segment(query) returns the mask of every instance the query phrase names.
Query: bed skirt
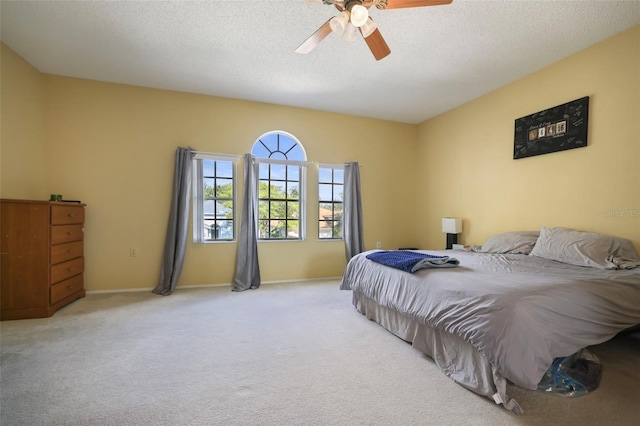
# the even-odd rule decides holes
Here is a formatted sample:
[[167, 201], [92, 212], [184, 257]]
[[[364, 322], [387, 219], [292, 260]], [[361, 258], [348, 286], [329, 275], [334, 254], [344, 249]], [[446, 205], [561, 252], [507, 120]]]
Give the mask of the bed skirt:
[[464, 387], [476, 393], [490, 398], [517, 414], [521, 414], [523, 410], [517, 402], [506, 394], [506, 380], [470, 343], [455, 335], [427, 326], [397, 312], [379, 305], [367, 297], [353, 290], [353, 303], [357, 310], [369, 319], [374, 321], [396, 336], [412, 344], [413, 347], [433, 359], [437, 366], [450, 378]]

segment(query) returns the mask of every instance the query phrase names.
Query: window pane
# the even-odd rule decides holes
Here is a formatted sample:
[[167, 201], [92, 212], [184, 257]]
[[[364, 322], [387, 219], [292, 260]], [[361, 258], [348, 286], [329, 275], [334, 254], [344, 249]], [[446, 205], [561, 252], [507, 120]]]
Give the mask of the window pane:
[[319, 220], [328, 220], [332, 219], [333, 215], [334, 214], [332, 210], [333, 209], [333, 205], [334, 204], [330, 203], [321, 202], [319, 205]]
[[342, 229], [343, 229], [342, 225], [342, 221], [338, 221], [334, 223], [333, 234], [333, 238], [337, 238], [342, 239], [343, 237]]
[[218, 239], [232, 240], [234, 235], [233, 228], [233, 220], [217, 220], [218, 230]]
[[286, 182], [277, 182], [272, 181], [271, 185], [270, 194], [270, 198], [275, 199], [285, 199], [286, 197]]
[[324, 226], [323, 227], [321, 223], [321, 228], [319, 229], [319, 233], [318, 235], [319, 239], [331, 239], [332, 237], [332, 229], [330, 225], [331, 224]]
[[287, 218], [290, 219], [299, 219], [299, 202], [295, 201], [297, 202], [287, 202]]
[[286, 202], [282, 201], [271, 201], [270, 204], [271, 209], [270, 213], [270, 217], [273, 219], [285, 219], [286, 217]]
[[218, 201], [218, 205], [221, 207], [218, 209], [218, 217], [223, 217], [228, 219], [232, 219], [233, 217], [233, 201], [231, 200], [221, 200], [223, 201]]
[[290, 238], [299, 238], [299, 221], [295, 220], [289, 220], [287, 223], [287, 236]]
[[215, 183], [215, 179], [211, 178], [204, 178], [203, 181], [203, 198], [206, 200], [214, 199], [215, 195], [214, 187]]
[[343, 201], [344, 197], [343, 196], [343, 192], [344, 190], [343, 185], [334, 185], [333, 192], [333, 200], [336, 201]]
[[334, 183], [341, 184], [345, 183], [344, 182], [344, 170], [340, 169], [334, 169]]
[[219, 232], [217, 224], [213, 221], [208, 221], [205, 226], [206, 228], [205, 238], [208, 240], [217, 240], [219, 237]]
[[324, 201], [332, 201], [332, 185], [328, 184], [319, 184], [319, 200]]
[[203, 222], [204, 228], [204, 234], [203, 236], [204, 240], [215, 240], [215, 221], [206, 220]]
[[285, 180], [286, 178], [286, 168], [287, 166], [280, 164], [270, 164], [271, 172], [271, 174], [270, 178], [272, 179]]
[[286, 238], [286, 231], [285, 227], [287, 222], [283, 220], [271, 220], [270, 223], [269, 238], [278, 239], [282, 239]]
[[213, 177], [215, 173], [214, 168], [215, 161], [213, 160], [204, 160], [202, 161], [203, 169], [203, 176], [209, 177]]
[[217, 177], [232, 178], [233, 176], [233, 163], [229, 161], [218, 161], [217, 164], [217, 169], [216, 171]]
[[268, 219], [269, 217], [269, 201], [267, 200], [260, 200], [258, 203], [259, 207], [259, 211], [258, 215], [259, 219]]
[[264, 199], [269, 198], [269, 181], [267, 180], [260, 180], [259, 183], [259, 197], [260, 199]]
[[256, 157], [261, 158], [269, 158], [270, 151], [266, 148], [260, 143], [256, 143], [253, 148], [251, 153]]
[[218, 201], [215, 206], [215, 214], [216, 219], [222, 218], [226, 218], [233, 217], [229, 214], [233, 211], [232, 210], [228, 204], [226, 206], [222, 204], [222, 203]]
[[231, 198], [233, 194], [233, 181], [230, 179], [217, 179], [216, 193], [216, 197]]
[[334, 219], [340, 219], [342, 218], [343, 208], [343, 204], [341, 203], [336, 203], [333, 205], [334, 211], [333, 209], [334, 215]]
[[298, 166], [287, 166], [287, 179], [290, 181], [299, 181], [300, 171], [300, 167]]
[[269, 220], [259, 220], [258, 224], [259, 228], [258, 235], [259, 233], [259, 238], [264, 239], [268, 239], [269, 237]]
[[290, 199], [299, 199], [300, 192], [299, 189], [299, 183], [297, 182], [289, 182], [287, 185], [287, 198]]
[[[277, 146], [278, 134], [276, 133], [272, 133], [262, 137], [260, 140], [269, 151], [272, 152], [277, 150]], [[265, 158], [269, 158], [268, 154]]]
[[285, 135], [281, 134], [279, 138], [278, 150], [288, 156], [289, 151], [296, 145], [296, 142], [294, 141], [290, 138]]
[[318, 179], [319, 183], [331, 183], [332, 179], [332, 169], [326, 168], [319, 168], [318, 173]]
[[304, 161], [305, 159], [304, 153], [302, 149], [299, 145], [295, 144], [297, 145], [287, 153], [287, 158], [291, 160]]
[[259, 179], [268, 179], [269, 177], [269, 164], [261, 163], [259, 163]]

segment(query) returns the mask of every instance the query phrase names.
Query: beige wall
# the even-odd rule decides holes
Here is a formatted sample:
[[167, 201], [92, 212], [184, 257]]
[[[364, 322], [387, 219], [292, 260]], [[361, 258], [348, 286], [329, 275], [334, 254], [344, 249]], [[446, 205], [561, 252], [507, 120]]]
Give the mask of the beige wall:
[[[632, 213], [640, 210], [640, 27], [635, 28], [420, 125], [409, 125], [294, 108], [40, 74], [21, 58], [2, 45], [2, 151], [1, 189], [3, 198], [47, 199], [51, 192], [87, 203], [86, 238], [86, 286], [89, 291], [153, 287], [157, 280], [168, 213], [175, 148], [180, 145], [214, 153], [241, 154], [249, 151], [256, 138], [270, 130], [284, 130], [296, 136], [304, 146], [310, 161], [333, 163], [361, 162], [366, 248], [374, 248], [377, 240], [386, 248], [413, 246], [435, 249], [445, 246], [439, 219], [444, 216], [464, 217], [463, 243], [481, 244], [491, 233], [544, 226], [568, 226], [629, 237], [640, 249], [640, 218]], [[309, 169], [307, 241], [301, 242], [268, 242], [258, 245], [263, 281], [341, 276], [345, 265], [343, 243], [316, 241], [317, 172]], [[514, 119], [587, 95], [590, 97], [589, 147], [517, 160], [512, 160]], [[180, 286], [231, 282], [234, 270], [236, 244], [189, 244]], [[138, 249], [138, 257], [129, 257], [130, 247]], [[632, 214], [607, 215], [610, 211]]]
[[43, 115], [42, 111], [43, 95], [42, 75], [23, 59], [5, 45], [0, 43], [0, 59], [2, 64], [0, 78], [0, 138], [2, 142], [0, 152], [0, 194], [5, 198], [26, 198], [47, 199], [46, 184], [47, 163], [43, 137]]
[[[372, 249], [379, 240], [386, 247], [402, 246], [402, 235], [410, 235], [414, 210], [406, 207], [413, 195], [410, 188], [394, 186], [395, 181], [413, 181], [415, 170], [414, 150], [417, 139], [417, 126], [279, 106], [46, 75], [40, 76], [38, 85], [16, 73], [6, 84], [24, 84], [40, 92], [44, 123], [40, 131], [45, 136], [24, 141], [13, 137], [2, 138], [2, 151], [10, 153], [4, 161], [14, 161], [18, 149], [45, 155], [50, 166], [46, 175], [30, 176], [36, 167], [3, 171], [3, 197], [47, 199], [50, 193], [61, 193], [67, 199], [79, 199], [87, 204], [85, 240], [86, 273], [85, 285], [88, 290], [102, 290], [154, 287], [158, 278], [171, 194], [175, 148], [179, 146], [190, 146], [200, 151], [229, 154], [242, 154], [249, 151], [258, 137], [271, 130], [282, 130], [292, 133], [302, 142], [310, 161], [329, 163], [359, 162], [361, 166], [366, 246]], [[263, 281], [285, 280], [341, 276], [346, 263], [343, 242], [317, 241], [317, 169], [311, 166], [308, 171], [307, 240], [302, 242], [267, 242], [258, 244]], [[180, 285], [231, 283], [235, 269], [236, 243], [194, 244], [189, 242]], [[20, 185], [4, 184], [5, 179], [16, 182], [26, 179], [41, 187], [36, 191], [27, 191]], [[2, 67], [12, 72], [25, 62], [13, 56], [3, 61]], [[25, 114], [18, 129], [28, 126], [31, 114]], [[24, 101], [3, 104], [3, 112]], [[131, 247], [137, 248], [138, 256], [134, 258], [128, 254]], [[242, 177], [242, 162], [238, 162], [238, 176]]]
[[[462, 216], [464, 232], [460, 237], [465, 244], [482, 244], [489, 235], [504, 231], [562, 226], [611, 234], [630, 238], [640, 250], [640, 25], [493, 92], [421, 124], [419, 128], [418, 167], [418, 181], [434, 183], [425, 187], [415, 207], [422, 220], [417, 223], [418, 245], [431, 248], [443, 248], [445, 237], [440, 230], [440, 218], [444, 216]], [[514, 119], [583, 97], [590, 96], [588, 146], [567, 151], [513, 160]]]

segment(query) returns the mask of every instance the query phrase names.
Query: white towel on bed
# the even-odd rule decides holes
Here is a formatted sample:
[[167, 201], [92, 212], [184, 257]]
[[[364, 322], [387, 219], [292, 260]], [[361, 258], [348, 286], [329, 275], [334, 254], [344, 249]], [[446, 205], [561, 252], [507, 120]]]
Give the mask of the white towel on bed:
[[443, 257], [429, 258], [425, 258], [420, 260], [412, 267], [411, 272], [416, 272], [417, 270], [431, 268], [446, 268], [457, 267], [459, 264], [459, 260], [445, 256]]

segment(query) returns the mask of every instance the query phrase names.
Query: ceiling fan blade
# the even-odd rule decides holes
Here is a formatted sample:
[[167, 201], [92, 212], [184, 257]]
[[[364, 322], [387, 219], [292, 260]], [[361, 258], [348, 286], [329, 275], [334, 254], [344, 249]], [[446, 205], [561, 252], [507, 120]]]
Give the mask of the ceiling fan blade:
[[317, 30], [295, 50], [296, 53], [305, 54], [309, 53], [312, 50], [325, 38], [332, 32], [330, 25], [330, 18]]
[[383, 9], [390, 9], [407, 8], [428, 6], [432, 6], [450, 4], [453, 0], [387, 0], [387, 3], [385, 7], [380, 7]]
[[369, 36], [365, 38], [365, 41], [377, 61], [382, 59], [391, 53], [390, 49], [386, 43], [379, 30], [376, 28]]

